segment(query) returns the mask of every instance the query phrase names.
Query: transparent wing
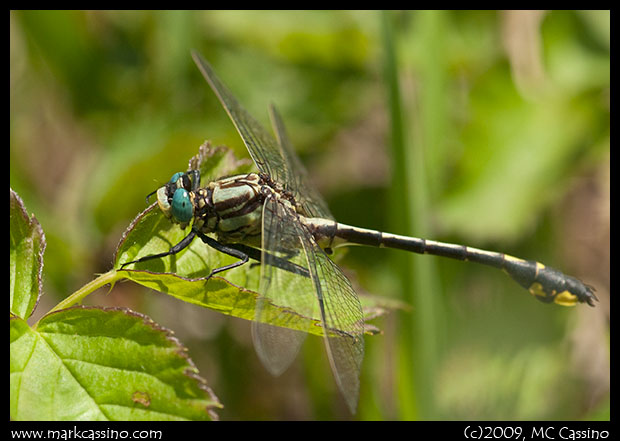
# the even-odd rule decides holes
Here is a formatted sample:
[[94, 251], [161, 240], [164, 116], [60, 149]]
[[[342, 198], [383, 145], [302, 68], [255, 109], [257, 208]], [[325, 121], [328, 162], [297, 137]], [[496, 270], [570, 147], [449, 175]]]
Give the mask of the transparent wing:
[[[261, 280], [259, 289], [263, 297], [257, 306], [253, 331], [254, 344], [263, 363], [273, 374], [281, 373], [294, 359], [307, 333], [267, 324], [275, 318], [266, 316], [271, 308], [264, 308], [265, 301], [288, 307], [295, 313], [310, 317], [318, 313], [325, 329], [325, 341], [329, 359], [338, 384], [351, 410], [355, 410], [359, 389], [359, 374], [364, 351], [362, 310], [358, 298], [346, 277], [317, 244], [298, 219], [297, 214], [293, 209], [282, 204], [274, 197], [267, 197], [263, 213]], [[274, 108], [271, 112], [273, 124], [279, 139], [279, 144], [239, 103], [217, 77], [208, 63], [197, 52], [191, 52], [194, 60], [233, 122], [258, 168], [293, 194], [307, 216], [332, 218], [322, 198], [308, 183], [305, 170], [291, 147], [282, 122]], [[307, 270], [310, 278], [278, 269], [278, 260], [286, 259]], [[288, 317], [276, 317], [278, 323], [284, 324]]]
[[238, 131], [250, 154], [260, 171], [266, 173], [276, 180], [282, 182], [287, 182], [286, 165], [275, 140], [238, 102], [232, 94], [216, 75], [209, 63], [197, 52], [192, 51], [192, 57], [208, 83], [216, 95]]
[[338, 385], [352, 413], [355, 413], [359, 394], [359, 377], [364, 354], [364, 325], [362, 308], [358, 297], [349, 281], [339, 268], [316, 243], [310, 235], [304, 235], [302, 241], [308, 260], [308, 264], [315, 287], [322, 321], [325, 329], [325, 343], [329, 360]]
[[[296, 319], [297, 315], [313, 318], [318, 317], [315, 310], [317, 304], [314, 294], [314, 285], [307, 269], [308, 265], [296, 224], [298, 222], [294, 212], [277, 201], [274, 194], [266, 198], [263, 208], [263, 217], [261, 274], [259, 290], [262, 296], [258, 301], [255, 313], [255, 320], [252, 325], [252, 331], [254, 346], [264, 366], [274, 375], [280, 375], [294, 360], [306, 336], [306, 332], [268, 324], [277, 323], [286, 326], [287, 322]], [[276, 259], [284, 259], [306, 269], [306, 276], [296, 274], [280, 269]], [[276, 317], [273, 316], [273, 308], [267, 308], [269, 302], [287, 309], [277, 308], [280, 314]]]
[[[269, 309], [264, 307], [266, 301], [288, 307], [297, 313], [310, 317], [320, 317], [324, 329], [326, 349], [337, 383], [351, 411], [355, 412], [359, 391], [359, 374], [364, 352], [362, 308], [358, 298], [347, 278], [318, 245], [300, 222], [294, 210], [281, 203], [272, 196], [266, 200], [263, 212], [263, 253], [260, 292], [265, 296], [259, 302], [253, 326], [253, 336], [255, 347], [264, 365], [273, 373], [279, 374], [293, 361], [305, 336], [304, 332], [268, 325], [275, 318], [267, 316]], [[273, 257], [287, 259], [307, 270], [310, 278], [279, 269]], [[284, 317], [276, 317], [279, 323], [283, 322]]]
[[317, 192], [309, 184], [306, 171], [294, 152], [286, 135], [282, 121], [275, 109], [271, 109], [272, 121], [279, 140], [280, 144], [243, 108], [229, 90], [218, 78], [208, 62], [198, 52], [192, 51], [192, 56], [198, 67], [231, 119], [259, 170], [267, 174], [276, 182], [292, 193], [296, 200], [307, 211], [306, 215], [312, 217], [332, 217], [325, 203]]
[[334, 219], [325, 202], [318, 191], [311, 184], [306, 170], [296, 154], [288, 136], [285, 126], [281, 117], [273, 104], [269, 107], [272, 126], [274, 131], [283, 156], [291, 173], [290, 179], [294, 183], [290, 185], [296, 200], [303, 207], [305, 214], [309, 217], [316, 217]]

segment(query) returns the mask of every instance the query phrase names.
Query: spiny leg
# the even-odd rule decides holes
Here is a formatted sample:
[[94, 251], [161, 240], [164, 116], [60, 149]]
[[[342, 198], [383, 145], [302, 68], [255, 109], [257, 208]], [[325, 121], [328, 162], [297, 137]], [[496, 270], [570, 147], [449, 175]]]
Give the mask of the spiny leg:
[[145, 256], [139, 259], [121, 264], [120, 269], [122, 270], [127, 265], [146, 261], [158, 258], [162, 258], [171, 255], [177, 254], [191, 244], [196, 235], [196, 232], [192, 230], [189, 234], [178, 243], [172, 247], [169, 251], [162, 253], [150, 255]]
[[[212, 271], [209, 277], [217, 273], [238, 267], [248, 262], [249, 257], [261, 263], [261, 250], [240, 243], [228, 244], [223, 244], [212, 238], [200, 232], [196, 232], [204, 243], [221, 252], [240, 259], [239, 261], [216, 269]], [[310, 276], [306, 269], [294, 263], [282, 258], [271, 256], [271, 263], [275, 266], [286, 271], [306, 277]]]
[[224, 271], [243, 265], [249, 260], [249, 256], [244, 252], [231, 247], [226, 246], [198, 231], [192, 230], [188, 235], [177, 244], [172, 247], [169, 251], [157, 254], [149, 255], [136, 260], [124, 263], [121, 266], [121, 270], [127, 265], [165, 257], [169, 255], [177, 254], [191, 244], [196, 235], [205, 243], [216, 250], [240, 259], [239, 261], [213, 270], [211, 272], [207, 277], [207, 279], [220, 272]]
[[[280, 269], [306, 277], [311, 277], [307, 269], [288, 260], [291, 257], [295, 255], [292, 253], [287, 253], [285, 258], [277, 257], [265, 252], [270, 258], [270, 263]], [[242, 244], [236, 243], [234, 244], [229, 244], [229, 246], [243, 252], [256, 261], [261, 262], [261, 257], [262, 253], [260, 249], [255, 248]]]
[[198, 231], [196, 233], [204, 243], [216, 250], [241, 260], [219, 268], [213, 269], [207, 277], [207, 279], [218, 273], [238, 267], [248, 262], [250, 256], [245, 252], [233, 247], [225, 245], [210, 237]]

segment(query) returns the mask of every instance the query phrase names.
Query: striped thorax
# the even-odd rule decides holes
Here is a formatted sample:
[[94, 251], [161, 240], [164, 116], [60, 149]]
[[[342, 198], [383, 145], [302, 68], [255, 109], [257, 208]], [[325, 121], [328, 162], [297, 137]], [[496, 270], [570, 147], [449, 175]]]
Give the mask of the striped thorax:
[[[215, 232], [220, 240], [227, 242], [245, 242], [260, 237], [261, 229], [262, 208], [264, 200], [264, 186], [259, 176], [253, 172], [249, 174], [230, 177], [211, 182], [206, 189], [198, 190], [201, 199], [197, 200], [198, 206], [209, 204], [212, 208], [212, 212], [206, 211], [207, 216], [197, 218], [197, 228], [202, 228], [204, 232]], [[206, 199], [210, 196], [210, 200]]]

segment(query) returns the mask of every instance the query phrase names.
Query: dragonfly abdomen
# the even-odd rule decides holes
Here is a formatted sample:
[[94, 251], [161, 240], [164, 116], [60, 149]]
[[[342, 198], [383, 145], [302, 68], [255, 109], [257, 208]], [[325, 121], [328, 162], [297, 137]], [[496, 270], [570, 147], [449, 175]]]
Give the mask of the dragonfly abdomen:
[[325, 248], [330, 247], [337, 243], [335, 239], [351, 243], [379, 247], [395, 248], [420, 254], [426, 254], [446, 257], [458, 260], [474, 262], [501, 269], [538, 299], [543, 302], [548, 303], [552, 302], [566, 306], [571, 306], [579, 302], [591, 305], [596, 298], [591, 288], [575, 278], [568, 276], [561, 272], [535, 261], [521, 259], [502, 253], [483, 250], [467, 246], [440, 242], [418, 238], [399, 235], [355, 227], [328, 220], [311, 218], [304, 220], [321, 246]]

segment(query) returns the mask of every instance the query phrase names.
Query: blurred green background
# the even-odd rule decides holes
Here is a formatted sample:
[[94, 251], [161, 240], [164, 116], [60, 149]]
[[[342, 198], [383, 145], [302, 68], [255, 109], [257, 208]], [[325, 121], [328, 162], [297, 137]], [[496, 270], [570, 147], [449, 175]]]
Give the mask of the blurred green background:
[[337, 390], [320, 339], [309, 337], [297, 362], [279, 378], [272, 378], [259, 363], [252, 347], [249, 322], [198, 309], [128, 282], [89, 297], [90, 304], [126, 306], [147, 314], [175, 332], [224, 406], [221, 419], [609, 419], [610, 15], [605, 11], [463, 11], [385, 12], [362, 11], [148, 12], [14, 11], [10, 13], [10, 183], [42, 225], [47, 238], [43, 296], [35, 314], [40, 315], [88, 281], [111, 268], [114, 249], [132, 218], [145, 208], [144, 196], [181, 169], [205, 139], [232, 147], [238, 156], [247, 157], [243, 144], [190, 57], [190, 49], [201, 51], [244, 106], [267, 126], [270, 101], [279, 108], [295, 146], [336, 218], [341, 222], [506, 252], [552, 265], [595, 286], [600, 304], [567, 308], [541, 304], [499, 271], [434, 257], [411, 256], [399, 251], [352, 247], [341, 263], [359, 290], [405, 300], [412, 308], [375, 321], [384, 333], [367, 338], [358, 414], [350, 416]]

